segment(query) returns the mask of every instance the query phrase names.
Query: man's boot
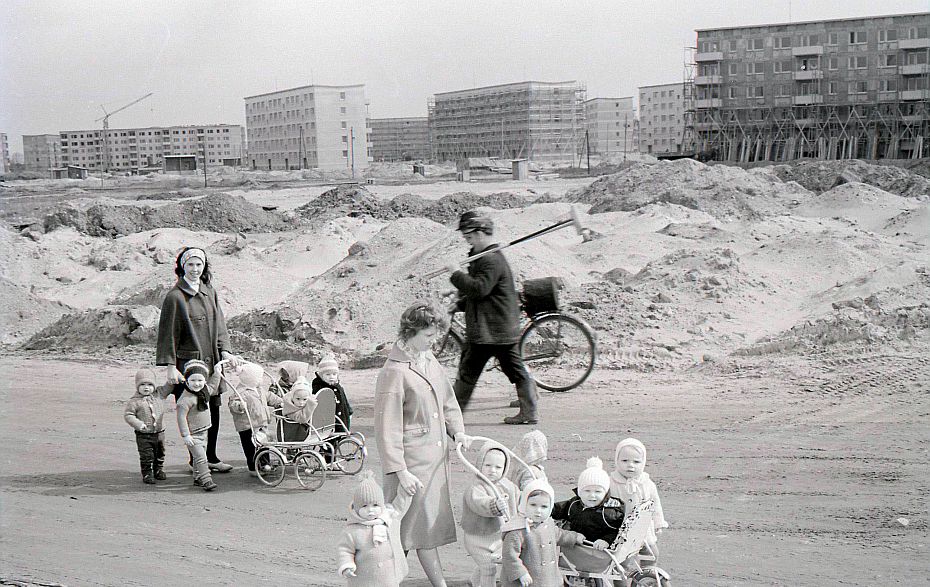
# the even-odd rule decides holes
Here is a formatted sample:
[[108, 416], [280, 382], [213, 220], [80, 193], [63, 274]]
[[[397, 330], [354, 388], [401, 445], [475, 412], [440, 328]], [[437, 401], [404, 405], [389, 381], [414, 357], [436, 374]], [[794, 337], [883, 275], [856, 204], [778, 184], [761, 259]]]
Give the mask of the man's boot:
[[468, 384], [458, 379], [457, 379], [454, 385], [454, 392], [460, 409], [464, 412], [469, 402], [475, 388], [475, 384]]
[[518, 386], [517, 391], [520, 410], [515, 416], [507, 417], [503, 420], [505, 424], [519, 425], [524, 424], [538, 424], [538, 414], [537, 407], [538, 395], [534, 380], [530, 380]]

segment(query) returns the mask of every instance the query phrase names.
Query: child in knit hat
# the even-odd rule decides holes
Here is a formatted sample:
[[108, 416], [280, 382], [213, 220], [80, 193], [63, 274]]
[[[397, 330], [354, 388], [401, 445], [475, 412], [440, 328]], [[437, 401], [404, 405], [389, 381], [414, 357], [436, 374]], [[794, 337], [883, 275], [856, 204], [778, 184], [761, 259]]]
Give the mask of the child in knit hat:
[[518, 509], [519, 516], [503, 527], [503, 565], [501, 579], [501, 587], [562, 587], [563, 580], [558, 569], [559, 547], [580, 544], [586, 539], [582, 534], [558, 528], [550, 517], [554, 502], [554, 491], [545, 479], [537, 479], [528, 483], [523, 492]]
[[310, 430], [309, 425], [318, 402], [312, 393], [310, 383], [303, 377], [299, 377], [291, 386], [290, 390], [283, 395], [281, 407], [277, 411], [285, 420], [281, 423], [282, 435], [282, 440], [286, 442], [300, 442], [306, 440]]
[[622, 500], [627, 511], [647, 500], [653, 500], [655, 505], [651, 524], [644, 549], [652, 554], [657, 555], [656, 545], [657, 535], [663, 529], [668, 527], [663, 511], [656, 486], [644, 470], [646, 462], [646, 449], [642, 442], [634, 438], [627, 438], [618, 443], [615, 452], [615, 469], [611, 476], [610, 496]]
[[506, 476], [509, 458], [503, 447], [495, 442], [484, 442], [475, 458], [475, 464], [478, 469], [494, 486], [502, 497], [497, 498], [490, 486], [476, 475], [471, 484], [464, 492], [461, 524], [464, 531], [464, 547], [475, 563], [471, 583], [472, 587], [495, 587], [497, 572], [502, 556], [501, 530], [505, 521], [514, 518], [520, 494], [518, 487]]
[[134, 430], [139, 457], [143, 482], [147, 484], [155, 484], [157, 480], [167, 479], [164, 469], [165, 451], [163, 418], [165, 410], [165, 399], [172, 393], [174, 385], [166, 383], [156, 388], [156, 377], [154, 371], [148, 368], [140, 368], [135, 375], [135, 393], [125, 404], [124, 419]]
[[528, 482], [534, 479], [547, 479], [543, 464], [547, 460], [548, 442], [544, 433], [539, 430], [534, 430], [525, 434], [514, 449], [514, 454], [526, 463], [530, 468], [514, 466], [510, 467], [509, 478], [522, 490]]
[[219, 393], [221, 368], [215, 368], [212, 376], [209, 376], [209, 366], [202, 361], [193, 358], [183, 365], [184, 389], [176, 404], [178, 426], [183, 441], [191, 455], [194, 472], [194, 484], [200, 486], [206, 491], [213, 491], [217, 486], [211, 476], [206, 453], [208, 434], [211, 424], [211, 416], [208, 408], [210, 397]]
[[400, 536], [401, 521], [413, 497], [401, 488], [391, 504], [386, 504], [382, 489], [375, 480], [370, 470], [360, 474], [361, 481], [353, 492], [348, 521], [337, 548], [338, 573], [345, 578], [349, 587], [398, 587], [409, 571]]
[[259, 365], [252, 363], [242, 363], [237, 370], [239, 382], [235, 392], [229, 394], [227, 405], [238, 433], [248, 469], [251, 475], [256, 476], [254, 459], [255, 451], [255, 441], [264, 442], [276, 440], [273, 409], [279, 407], [284, 403], [280, 397], [266, 390], [260, 389], [264, 372]]
[[329, 354], [323, 357], [318, 364], [315, 376], [312, 382], [312, 390], [314, 394], [324, 388], [333, 389], [336, 399], [336, 415], [338, 422], [334, 432], [348, 432], [350, 428], [350, 420], [353, 410], [349, 402], [345, 391], [339, 380], [339, 366], [334, 355]]
[[575, 494], [571, 499], [556, 503], [552, 515], [553, 519], [566, 521], [568, 528], [583, 534], [592, 541], [595, 549], [603, 550], [609, 547], [616, 538], [624, 518], [624, 506], [620, 500], [609, 496], [611, 481], [609, 474], [604, 470], [602, 460], [595, 456], [587, 460], [586, 467], [578, 477]]

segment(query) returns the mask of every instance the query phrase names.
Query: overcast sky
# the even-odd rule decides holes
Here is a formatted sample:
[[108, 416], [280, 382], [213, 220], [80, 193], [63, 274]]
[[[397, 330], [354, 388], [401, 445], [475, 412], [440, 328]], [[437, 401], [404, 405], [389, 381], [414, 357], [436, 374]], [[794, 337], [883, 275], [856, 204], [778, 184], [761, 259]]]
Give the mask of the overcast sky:
[[682, 80], [684, 47], [695, 44], [695, 29], [928, 11], [929, 0], [771, 0], [635, 1], [497, 0], [325, 1], [319, 0], [234, 2], [149, 0], [41, 1], [1, 0], [0, 5], [0, 131], [8, 134], [11, 152], [22, 150], [21, 135], [100, 127], [101, 105], [111, 111], [151, 91], [154, 96], [110, 118], [111, 128], [156, 125], [223, 123], [244, 124], [244, 96], [315, 83], [332, 85], [365, 83], [371, 117], [426, 116], [427, 100], [432, 93], [525, 80], [557, 81], [576, 80], [586, 84], [588, 98], [635, 95], [637, 86]]

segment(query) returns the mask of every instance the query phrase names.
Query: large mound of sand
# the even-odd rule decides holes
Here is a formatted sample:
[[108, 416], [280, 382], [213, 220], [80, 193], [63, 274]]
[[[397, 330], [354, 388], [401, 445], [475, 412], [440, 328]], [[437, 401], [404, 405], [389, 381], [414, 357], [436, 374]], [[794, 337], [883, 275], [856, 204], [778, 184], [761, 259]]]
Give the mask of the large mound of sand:
[[867, 184], [857, 183], [845, 183], [809, 199], [793, 210], [794, 213], [800, 216], [843, 219], [851, 222], [866, 230], [875, 231], [882, 231], [891, 219], [902, 213], [918, 208], [927, 208], [926, 204], [920, 204], [914, 200], [893, 194]]
[[603, 178], [572, 195], [575, 201], [593, 204], [589, 212], [632, 211], [653, 203], [671, 203], [702, 211], [721, 221], [759, 219], [766, 215], [786, 213], [788, 204], [809, 194], [797, 184], [786, 184], [770, 175], [728, 166], [708, 166], [690, 159], [685, 159], [653, 165], [634, 165], [623, 171]]
[[891, 165], [877, 165], [858, 160], [809, 161], [805, 160], [774, 166], [770, 171], [785, 181], [795, 181], [813, 192], [824, 192], [849, 181], [857, 181], [874, 186], [884, 191], [906, 197], [916, 197], [922, 195], [930, 195], [930, 179], [911, 170]]

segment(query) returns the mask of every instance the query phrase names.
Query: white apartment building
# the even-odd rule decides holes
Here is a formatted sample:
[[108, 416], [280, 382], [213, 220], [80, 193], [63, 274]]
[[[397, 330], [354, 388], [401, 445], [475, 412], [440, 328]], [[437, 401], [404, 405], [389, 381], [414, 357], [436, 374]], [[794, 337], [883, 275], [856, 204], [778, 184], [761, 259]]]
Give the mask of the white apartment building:
[[639, 87], [639, 138], [640, 152], [660, 155], [681, 153], [683, 149], [682, 143], [684, 131], [684, 105], [683, 82], [645, 86]]
[[48, 174], [50, 169], [62, 167], [61, 137], [57, 134], [42, 134], [38, 135], [23, 135], [24, 161], [26, 169]]
[[636, 113], [634, 105], [634, 96], [619, 98], [593, 98], [584, 102], [585, 110], [585, 122], [591, 153], [606, 156], [618, 153], [636, 151], [638, 146], [636, 134]]
[[10, 169], [10, 163], [8, 142], [6, 133], [0, 133], [0, 174], [7, 173]]
[[342, 86], [310, 85], [245, 97], [246, 126], [249, 138], [249, 166], [258, 169], [292, 169], [315, 168], [328, 171], [351, 169], [358, 170], [367, 168], [371, 160], [371, 144], [364, 84]]
[[[164, 155], [191, 155], [197, 157], [199, 167], [220, 165], [239, 166], [245, 157], [245, 131], [241, 125], [218, 124], [214, 125], [182, 126], [109, 129], [105, 142], [102, 130], [83, 130], [63, 131], [59, 132], [61, 147], [61, 165], [72, 165], [99, 170], [127, 170], [162, 165]], [[109, 165], [104, 162], [109, 154]]]

